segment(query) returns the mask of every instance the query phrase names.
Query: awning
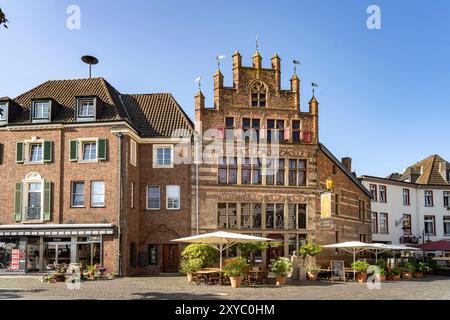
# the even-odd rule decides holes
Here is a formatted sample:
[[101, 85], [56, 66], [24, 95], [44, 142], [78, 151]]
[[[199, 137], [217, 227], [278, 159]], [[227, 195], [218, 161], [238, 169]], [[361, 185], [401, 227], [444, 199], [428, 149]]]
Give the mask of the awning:
[[0, 225], [0, 236], [68, 236], [101, 235], [110, 235], [114, 234], [114, 225], [110, 224], [19, 224], [13, 224], [9, 225]]
[[415, 245], [415, 247], [421, 250], [426, 251], [450, 251], [450, 241], [448, 240], [439, 240], [441, 241], [427, 242], [419, 245]]

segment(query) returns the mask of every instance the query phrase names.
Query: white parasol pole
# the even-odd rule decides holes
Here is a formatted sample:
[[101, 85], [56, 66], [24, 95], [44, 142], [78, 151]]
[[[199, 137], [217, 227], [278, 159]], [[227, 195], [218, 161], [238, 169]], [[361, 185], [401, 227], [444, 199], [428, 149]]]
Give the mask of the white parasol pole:
[[[356, 271], [354, 267], [354, 264], [353, 267], [353, 279], [355, 283], [356, 280]], [[353, 261], [355, 264], [356, 260], [356, 250], [357, 249], [353, 250]]]

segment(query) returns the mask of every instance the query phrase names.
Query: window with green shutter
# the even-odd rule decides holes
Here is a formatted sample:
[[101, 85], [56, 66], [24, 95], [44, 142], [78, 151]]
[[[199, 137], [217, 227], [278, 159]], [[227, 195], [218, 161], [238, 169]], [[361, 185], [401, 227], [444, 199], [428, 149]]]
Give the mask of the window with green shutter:
[[98, 149], [98, 154], [97, 159], [100, 160], [106, 160], [107, 156], [106, 152], [107, 146], [107, 140], [105, 139], [98, 139], [98, 146], [97, 151]]
[[43, 213], [43, 220], [48, 221], [50, 221], [51, 215], [51, 208], [52, 188], [52, 183], [47, 181], [45, 181], [44, 184], [44, 194]]
[[46, 140], [44, 142], [44, 148], [43, 161], [46, 162], [51, 162], [52, 160], [52, 145], [53, 147], [52, 141]]
[[24, 161], [24, 143], [22, 142], [17, 142], [16, 145], [16, 162], [19, 163], [23, 163]]
[[14, 218], [16, 222], [18, 222], [22, 220], [22, 187], [22, 182], [17, 182], [15, 186], [14, 203]]
[[3, 157], [4, 149], [3, 151], [4, 147], [3, 144], [0, 144], [0, 165], [4, 164], [3, 163]]
[[76, 140], [71, 140], [70, 143], [70, 161], [78, 161], [78, 141]]

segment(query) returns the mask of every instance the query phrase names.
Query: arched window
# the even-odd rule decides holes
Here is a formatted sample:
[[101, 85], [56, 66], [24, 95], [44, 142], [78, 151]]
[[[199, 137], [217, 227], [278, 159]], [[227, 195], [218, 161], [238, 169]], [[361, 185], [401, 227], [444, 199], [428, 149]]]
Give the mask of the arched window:
[[266, 107], [266, 101], [267, 93], [266, 95], [267, 90], [265, 86], [262, 82], [258, 81], [257, 81], [252, 85], [251, 90], [251, 103], [252, 107]]

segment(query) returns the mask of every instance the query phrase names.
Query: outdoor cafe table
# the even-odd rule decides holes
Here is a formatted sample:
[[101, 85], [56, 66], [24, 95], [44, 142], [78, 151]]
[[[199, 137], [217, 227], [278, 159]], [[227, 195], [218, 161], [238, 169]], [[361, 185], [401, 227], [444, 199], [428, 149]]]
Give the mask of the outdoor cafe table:
[[251, 270], [247, 271], [247, 280], [249, 283], [250, 284], [255, 284], [262, 283], [262, 279], [264, 271], [260, 270]]
[[222, 277], [223, 272], [218, 268], [210, 268], [212, 269], [207, 269], [196, 271], [195, 273], [197, 277], [197, 284], [199, 284], [202, 282], [208, 285], [216, 284], [216, 282], [219, 282], [221, 275]]
[[[318, 269], [318, 272], [327, 273], [329, 277], [330, 281], [331, 281], [331, 268], [329, 267], [327, 268], [322, 268]], [[344, 271], [346, 275], [345, 280], [352, 278], [347, 275], [354, 273], [352, 268], [344, 268]]]

